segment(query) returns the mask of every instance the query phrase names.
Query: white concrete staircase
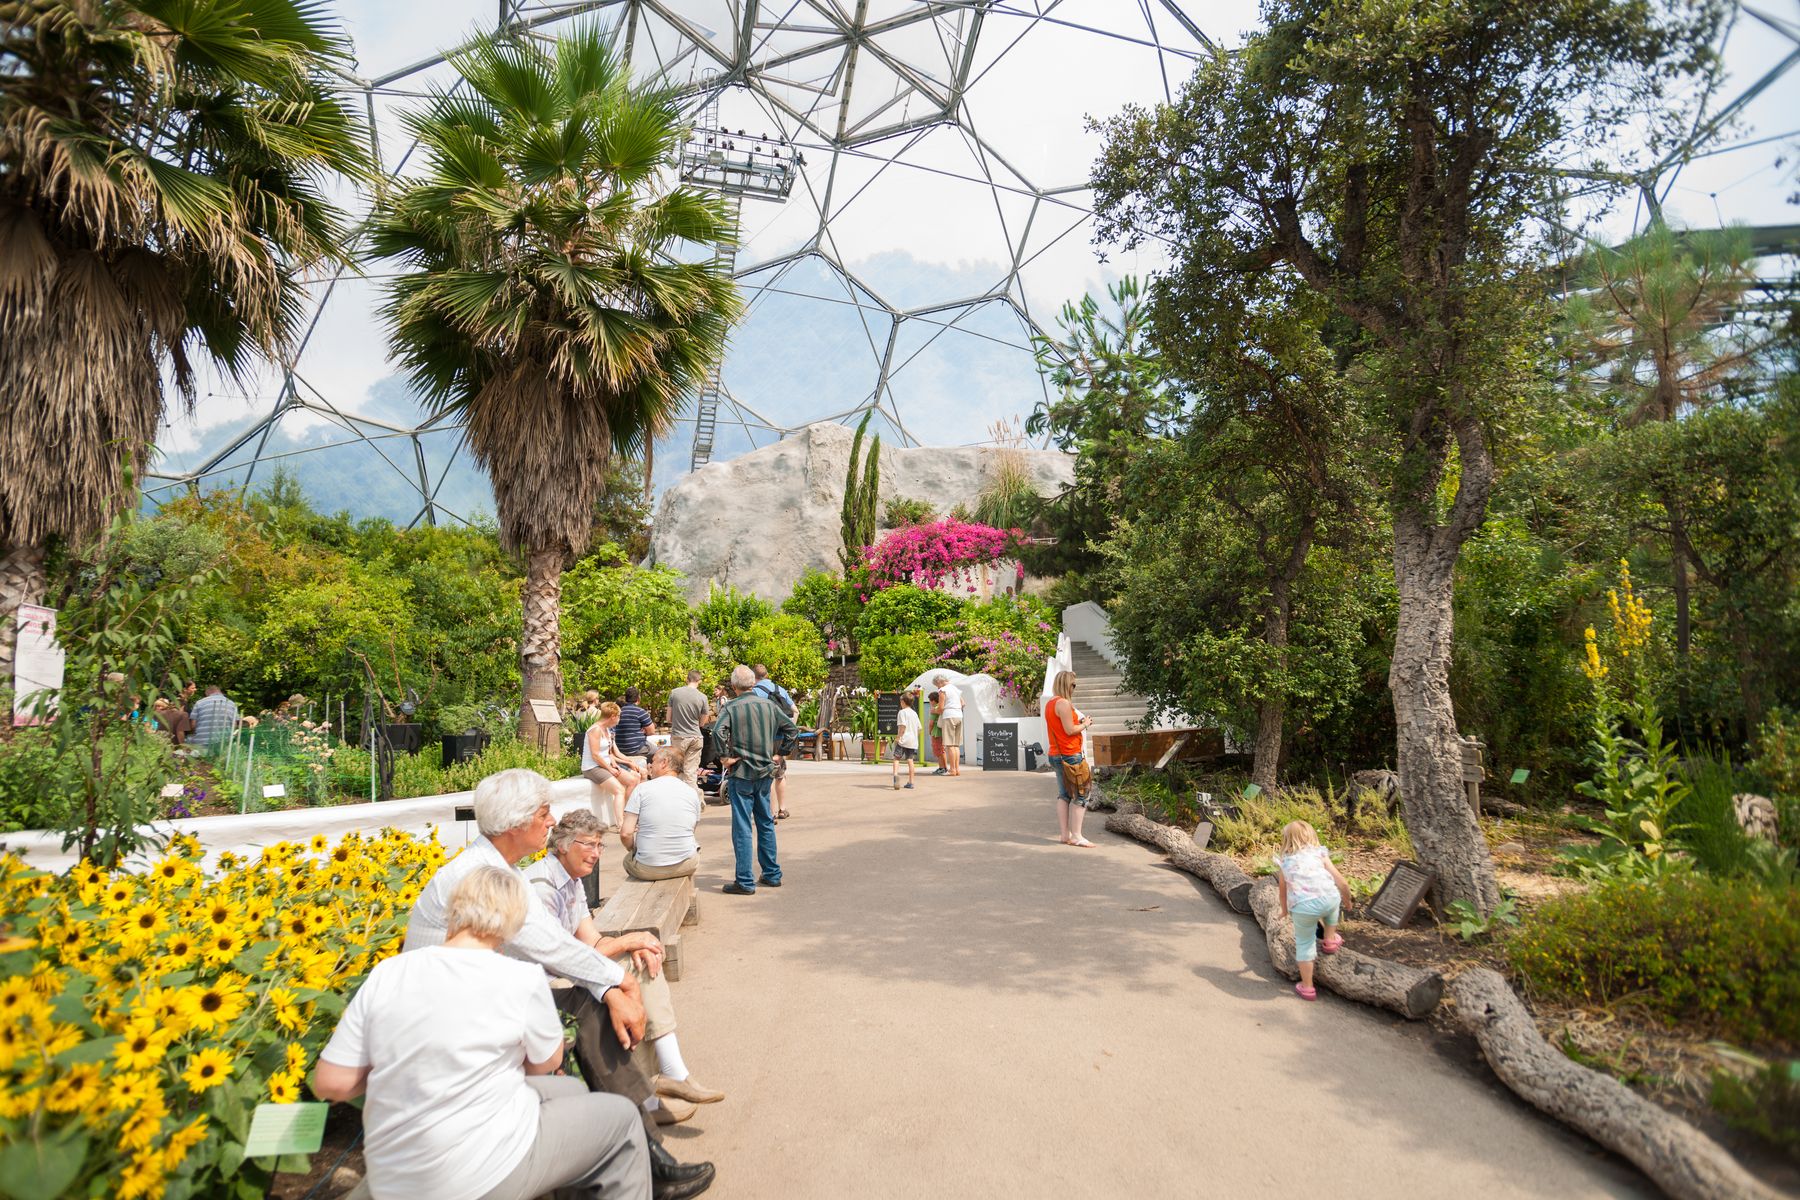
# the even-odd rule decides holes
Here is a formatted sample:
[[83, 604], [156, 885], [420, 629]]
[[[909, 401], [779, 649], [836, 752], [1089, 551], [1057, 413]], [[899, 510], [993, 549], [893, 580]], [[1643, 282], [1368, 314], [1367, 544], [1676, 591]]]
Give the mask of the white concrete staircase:
[[1091, 732], [1100, 734], [1130, 732], [1134, 724], [1146, 715], [1148, 703], [1139, 695], [1121, 691], [1121, 677], [1117, 668], [1086, 642], [1070, 639], [1073, 670], [1077, 677], [1075, 704], [1078, 709], [1092, 718]]

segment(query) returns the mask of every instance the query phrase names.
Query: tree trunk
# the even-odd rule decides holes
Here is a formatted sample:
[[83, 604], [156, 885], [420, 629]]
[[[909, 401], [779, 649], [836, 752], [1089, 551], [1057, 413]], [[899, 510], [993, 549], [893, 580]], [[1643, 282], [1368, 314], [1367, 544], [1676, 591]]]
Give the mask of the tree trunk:
[[[14, 677], [17, 625], [15, 613], [22, 604], [42, 602], [47, 582], [44, 565], [45, 548], [41, 545], [10, 545], [0, 557], [0, 689], [10, 692], [14, 685]], [[10, 713], [0, 714], [10, 718]]]
[[529, 743], [536, 744], [538, 726], [528, 702], [535, 699], [557, 704], [562, 692], [560, 661], [560, 592], [564, 553], [561, 547], [529, 551], [527, 555], [527, 573], [523, 595], [523, 627], [521, 643], [522, 699], [520, 717], [521, 736]]
[[[1436, 971], [1365, 955], [1345, 947], [1330, 955], [1320, 954], [1314, 963], [1314, 983], [1347, 998], [1392, 1011], [1415, 1021], [1429, 1015], [1438, 1005], [1445, 988], [1444, 978]], [[1263, 929], [1272, 967], [1289, 979], [1299, 979], [1292, 920], [1279, 912], [1278, 882], [1271, 876], [1258, 880], [1247, 894], [1252, 913]]]
[[1678, 505], [1670, 503], [1667, 507], [1673, 531], [1671, 542], [1671, 571], [1676, 613], [1675, 626], [1678, 663], [1683, 672], [1682, 685], [1685, 694], [1686, 688], [1685, 672], [1690, 660], [1691, 642], [1690, 586], [1685, 529], [1685, 524]]
[[1252, 779], [1266, 794], [1273, 794], [1279, 780], [1285, 716], [1285, 697], [1277, 696], [1263, 701], [1258, 708], [1258, 721], [1253, 752]]
[[1499, 974], [1486, 968], [1473, 968], [1458, 975], [1448, 987], [1460, 1027], [1475, 1037], [1496, 1075], [1523, 1099], [1634, 1163], [1666, 1194], [1686, 1200], [1775, 1200], [1781, 1194], [1747, 1173], [1723, 1147], [1681, 1119], [1635, 1093], [1611, 1077], [1579, 1065], [1545, 1041], [1525, 1007]]
[[1404, 819], [1421, 862], [1436, 871], [1436, 895], [1439, 906], [1463, 899], [1484, 915], [1494, 909], [1500, 898], [1492, 861], [1477, 820], [1468, 803], [1462, 780], [1461, 750], [1449, 682], [1453, 627], [1452, 605], [1455, 562], [1461, 539], [1446, 537], [1450, 529], [1430, 527], [1421, 515], [1424, 506], [1402, 507], [1395, 515], [1395, 559], [1399, 609], [1389, 680], [1398, 732], [1397, 761]]

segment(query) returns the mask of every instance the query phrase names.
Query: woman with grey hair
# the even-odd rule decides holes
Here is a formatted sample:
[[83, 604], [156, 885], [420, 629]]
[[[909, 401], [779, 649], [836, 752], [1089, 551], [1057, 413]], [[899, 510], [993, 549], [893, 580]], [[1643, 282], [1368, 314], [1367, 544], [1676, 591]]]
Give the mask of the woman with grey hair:
[[[652, 1083], [659, 1097], [698, 1105], [723, 1100], [724, 1092], [706, 1087], [691, 1077], [677, 1041], [675, 1012], [669, 986], [662, 973], [662, 946], [652, 933], [634, 932], [615, 937], [602, 936], [590, 913], [581, 882], [598, 871], [604, 833], [591, 811], [576, 809], [564, 814], [551, 832], [546, 856], [526, 869], [525, 876], [548, 912], [576, 939], [612, 959], [637, 979], [646, 1014], [645, 1034], [656, 1053], [659, 1073]], [[665, 1105], [658, 1113], [668, 1113], [671, 1123], [678, 1111]], [[556, 988], [557, 996], [572, 989]]]
[[578, 1080], [554, 1075], [566, 1051], [561, 1026], [539, 968], [496, 952], [523, 926], [533, 900], [518, 874], [501, 866], [481, 866], [462, 877], [447, 902], [447, 937], [441, 944], [398, 955], [377, 965], [347, 1006], [313, 1073], [312, 1089], [322, 1099], [339, 1102], [367, 1094], [363, 1118], [368, 1183], [375, 1200], [427, 1196], [442, 1200], [525, 1200], [558, 1189], [566, 1196], [649, 1199], [651, 1172], [644, 1131], [634, 1104], [619, 1095], [590, 1091]]

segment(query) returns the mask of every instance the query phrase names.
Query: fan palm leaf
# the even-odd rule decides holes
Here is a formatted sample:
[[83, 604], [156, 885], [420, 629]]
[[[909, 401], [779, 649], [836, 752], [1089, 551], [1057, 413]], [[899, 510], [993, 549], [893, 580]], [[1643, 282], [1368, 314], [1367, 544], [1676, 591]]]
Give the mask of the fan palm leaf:
[[632, 85], [626, 65], [597, 27], [585, 25], [548, 46], [528, 37], [479, 37], [449, 57], [463, 83], [405, 119], [423, 150], [418, 176], [393, 190], [372, 228], [373, 250], [400, 262], [382, 311], [394, 332], [396, 357], [418, 391], [441, 411], [464, 419], [470, 449], [492, 479], [502, 541], [527, 559], [522, 669], [525, 698], [555, 699], [561, 688], [557, 625], [560, 572], [569, 558], [585, 551], [614, 455], [635, 453], [670, 428], [720, 355], [742, 304], [732, 280], [715, 264], [674, 261], [681, 243], [715, 244], [732, 235], [727, 212], [719, 197], [668, 185], [665, 178], [686, 130], [668, 93]]
[[[332, 175], [367, 176], [365, 133], [334, 91], [329, 71], [349, 49], [321, 4], [306, 0], [0, 0], [0, 464], [0, 674], [10, 678], [12, 611], [39, 590], [46, 543], [89, 534], [122, 502], [120, 467], [140, 468], [163, 412], [163, 370], [191, 405], [199, 361], [211, 360], [235, 376], [291, 343], [302, 312], [301, 273], [320, 260], [342, 258], [345, 226], [322, 186]], [[58, 470], [32, 469], [53, 452]]]

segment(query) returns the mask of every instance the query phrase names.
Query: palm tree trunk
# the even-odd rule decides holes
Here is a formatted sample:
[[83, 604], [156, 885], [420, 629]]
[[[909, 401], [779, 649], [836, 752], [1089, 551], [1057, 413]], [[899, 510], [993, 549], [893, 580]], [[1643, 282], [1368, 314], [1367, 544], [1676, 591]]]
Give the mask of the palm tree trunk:
[[15, 614], [21, 605], [40, 602], [48, 585], [44, 567], [45, 546], [39, 545], [9, 545], [0, 556], [0, 688], [9, 691], [13, 687], [14, 677], [17, 625]]
[[523, 627], [521, 643], [522, 700], [520, 718], [521, 737], [535, 745], [538, 735], [538, 723], [532, 715], [530, 701], [536, 699], [556, 704], [562, 693], [560, 661], [560, 599], [563, 550], [558, 548], [527, 552], [527, 573], [523, 595]]

